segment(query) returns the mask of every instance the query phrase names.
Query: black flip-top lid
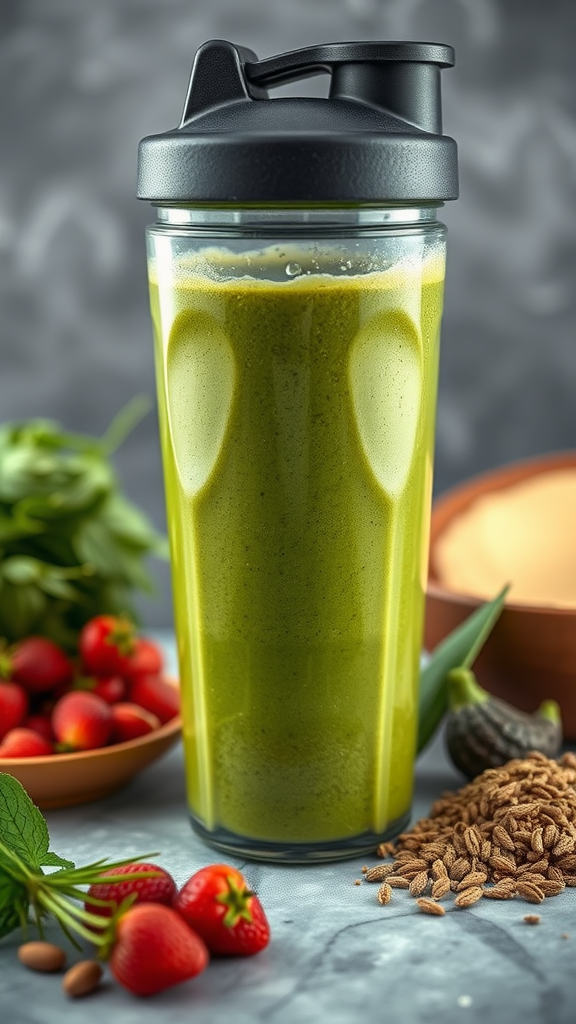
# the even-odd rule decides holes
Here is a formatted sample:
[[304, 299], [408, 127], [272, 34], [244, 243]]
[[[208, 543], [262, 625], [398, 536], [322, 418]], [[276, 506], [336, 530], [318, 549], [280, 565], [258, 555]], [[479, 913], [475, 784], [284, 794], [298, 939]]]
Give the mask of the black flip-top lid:
[[[260, 61], [252, 51], [223, 40], [206, 42], [196, 53], [181, 124], [176, 129], [141, 140], [139, 154], [138, 197], [159, 204], [207, 202], [356, 202], [429, 203], [458, 198], [457, 150], [453, 138], [442, 135], [440, 69], [454, 65], [454, 49], [444, 44], [409, 42], [357, 42], [320, 45], [293, 51]], [[296, 97], [268, 98], [268, 88], [321, 73], [332, 75], [329, 98]]]

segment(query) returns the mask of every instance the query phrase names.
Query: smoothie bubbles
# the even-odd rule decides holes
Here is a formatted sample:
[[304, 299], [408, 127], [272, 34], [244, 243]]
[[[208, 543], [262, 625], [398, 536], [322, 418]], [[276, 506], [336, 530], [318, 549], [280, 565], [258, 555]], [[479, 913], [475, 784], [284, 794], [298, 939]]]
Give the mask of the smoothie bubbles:
[[[357, 42], [310, 47], [260, 61], [247, 49], [217, 39], [198, 49], [180, 128], [141, 141], [138, 195], [157, 207], [157, 221], [148, 231], [148, 259], [183, 708], [188, 798], [193, 827], [213, 846], [243, 856], [297, 861], [331, 859], [368, 851], [406, 825], [411, 802], [431, 488], [439, 334], [444, 280], [445, 228], [435, 219], [438, 207], [457, 196], [456, 143], [441, 133], [440, 70], [454, 63], [450, 46], [410, 42]], [[330, 98], [269, 98], [272, 87], [320, 73], [331, 76]]]

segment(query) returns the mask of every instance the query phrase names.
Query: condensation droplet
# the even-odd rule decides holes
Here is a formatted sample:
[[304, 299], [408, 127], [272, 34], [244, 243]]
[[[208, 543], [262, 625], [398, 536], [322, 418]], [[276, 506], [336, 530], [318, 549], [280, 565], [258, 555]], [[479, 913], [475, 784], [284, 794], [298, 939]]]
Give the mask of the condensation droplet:
[[297, 276], [302, 273], [302, 269], [300, 265], [296, 262], [290, 262], [285, 266], [285, 271], [288, 277], [293, 277]]

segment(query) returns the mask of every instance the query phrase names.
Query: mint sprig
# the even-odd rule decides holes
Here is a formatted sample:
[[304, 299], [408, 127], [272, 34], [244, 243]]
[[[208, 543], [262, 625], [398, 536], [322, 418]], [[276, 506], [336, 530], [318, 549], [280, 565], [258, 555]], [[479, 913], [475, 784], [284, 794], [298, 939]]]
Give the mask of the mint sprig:
[[[115, 869], [158, 854], [154, 853], [113, 861], [104, 858], [77, 868], [74, 862], [51, 851], [49, 832], [45, 819], [19, 782], [8, 774], [0, 773], [0, 938], [20, 927], [26, 932], [31, 917], [42, 937], [44, 918], [53, 917], [71, 942], [78, 947], [76, 936], [88, 940], [101, 950], [110, 950], [112, 932], [118, 913], [111, 919], [87, 911], [83, 905], [86, 895], [83, 887], [99, 883], [126, 882], [126, 876], [110, 874]], [[131, 879], [155, 877], [155, 871], [131, 872]], [[91, 902], [101, 906], [114, 907], [114, 902], [91, 898]], [[44, 866], [57, 868], [48, 874], [43, 871]]]

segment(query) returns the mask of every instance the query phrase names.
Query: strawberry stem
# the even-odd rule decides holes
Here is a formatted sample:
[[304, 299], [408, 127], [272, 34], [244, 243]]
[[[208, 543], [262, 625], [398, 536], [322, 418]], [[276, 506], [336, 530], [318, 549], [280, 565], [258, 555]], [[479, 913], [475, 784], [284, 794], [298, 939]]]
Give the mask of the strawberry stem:
[[220, 903], [226, 906], [227, 910], [223, 920], [223, 924], [230, 929], [234, 927], [241, 918], [251, 924], [252, 918], [248, 905], [250, 900], [255, 894], [243, 885], [237, 885], [232, 877], [227, 876], [228, 891], [220, 893], [215, 897], [216, 902]]

